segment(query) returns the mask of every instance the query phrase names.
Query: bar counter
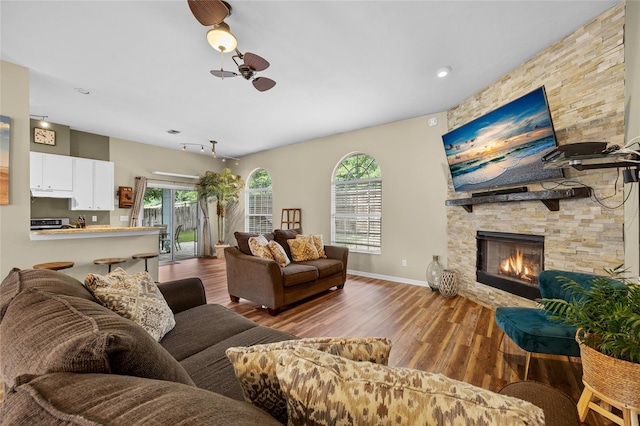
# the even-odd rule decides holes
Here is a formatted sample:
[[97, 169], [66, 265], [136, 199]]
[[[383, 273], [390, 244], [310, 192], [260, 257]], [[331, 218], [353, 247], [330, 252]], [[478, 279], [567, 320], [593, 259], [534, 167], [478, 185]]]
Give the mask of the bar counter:
[[100, 226], [89, 226], [86, 228], [54, 229], [30, 231], [30, 238], [32, 241], [41, 240], [78, 239], [85, 238], [120, 237], [131, 236], [135, 236], [159, 234], [161, 228], [157, 227], [122, 227]]

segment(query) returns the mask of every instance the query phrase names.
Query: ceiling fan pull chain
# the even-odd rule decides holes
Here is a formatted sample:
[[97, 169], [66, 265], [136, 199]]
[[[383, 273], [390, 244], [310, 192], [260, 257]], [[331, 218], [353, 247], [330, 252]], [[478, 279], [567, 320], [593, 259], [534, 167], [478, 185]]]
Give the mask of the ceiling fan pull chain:
[[224, 74], [223, 70], [224, 60], [224, 52], [225, 51], [221, 50], [221, 72], [222, 76], [221, 77], [223, 81], [224, 79]]

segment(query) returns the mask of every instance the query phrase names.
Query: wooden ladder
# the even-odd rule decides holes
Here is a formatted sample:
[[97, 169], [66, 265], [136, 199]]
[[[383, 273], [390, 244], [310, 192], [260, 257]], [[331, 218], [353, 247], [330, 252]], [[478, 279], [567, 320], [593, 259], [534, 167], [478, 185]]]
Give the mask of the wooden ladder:
[[301, 208], [283, 208], [281, 216], [281, 229], [290, 229], [301, 228]]

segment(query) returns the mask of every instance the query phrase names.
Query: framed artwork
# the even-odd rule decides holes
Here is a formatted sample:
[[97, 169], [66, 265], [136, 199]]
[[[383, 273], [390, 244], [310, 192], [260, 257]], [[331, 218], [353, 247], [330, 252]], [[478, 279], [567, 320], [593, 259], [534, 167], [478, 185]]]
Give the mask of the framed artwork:
[[6, 116], [0, 115], [0, 205], [9, 205], [9, 181], [10, 175], [9, 170], [10, 129], [10, 118]]

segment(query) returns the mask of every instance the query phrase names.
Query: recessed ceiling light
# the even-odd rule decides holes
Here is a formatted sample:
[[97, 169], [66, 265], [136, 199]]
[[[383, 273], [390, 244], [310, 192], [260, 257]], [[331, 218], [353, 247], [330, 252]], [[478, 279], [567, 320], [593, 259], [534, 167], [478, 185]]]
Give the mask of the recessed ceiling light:
[[453, 69], [449, 66], [447, 66], [445, 67], [439, 68], [436, 73], [437, 77], [442, 78], [446, 77], [452, 70]]
[[173, 129], [171, 129], [166, 132], [173, 135], [181, 133], [181, 131]]
[[74, 90], [79, 93], [85, 95], [89, 95], [90, 93], [90, 91], [84, 88], [75, 88]]

